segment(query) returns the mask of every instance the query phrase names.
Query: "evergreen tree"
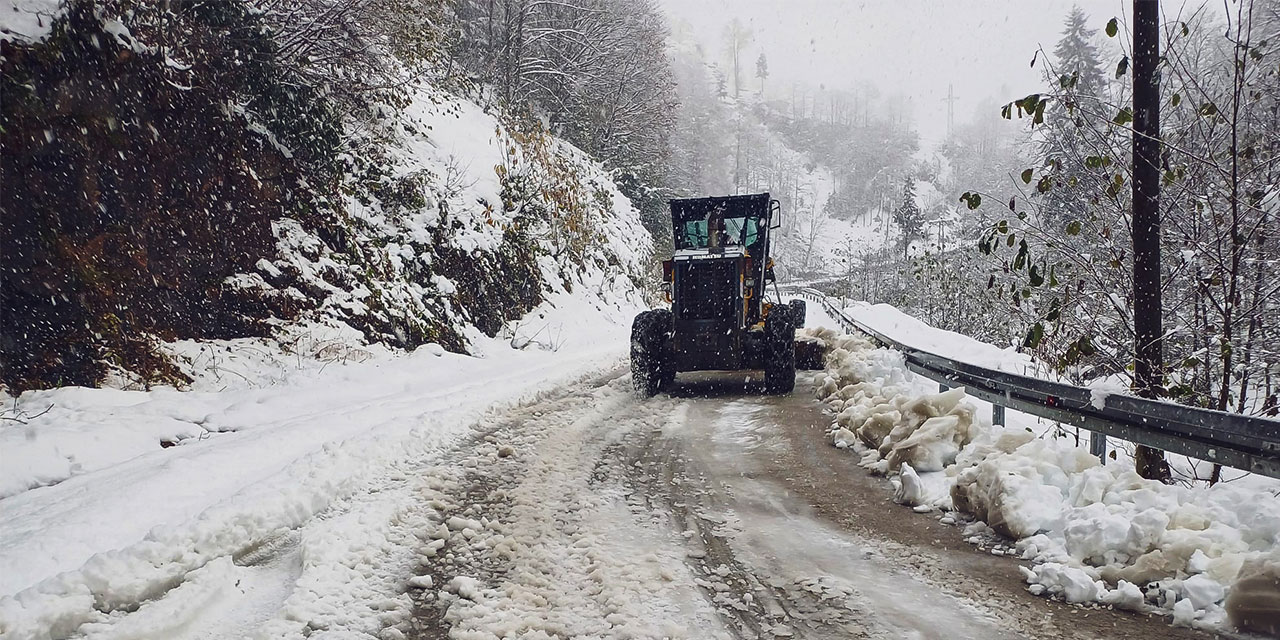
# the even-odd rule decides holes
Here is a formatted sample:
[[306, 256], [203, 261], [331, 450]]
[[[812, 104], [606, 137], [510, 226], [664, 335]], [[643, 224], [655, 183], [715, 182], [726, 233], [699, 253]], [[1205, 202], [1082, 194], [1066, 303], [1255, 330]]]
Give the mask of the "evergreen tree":
[[911, 242], [916, 239], [923, 237], [923, 213], [916, 201], [915, 190], [915, 181], [913, 177], [907, 176], [904, 184], [902, 204], [894, 211], [892, 216], [901, 233], [900, 241], [902, 245], [904, 258], [907, 255]]
[[1097, 49], [1093, 42], [1098, 30], [1087, 28], [1088, 17], [1078, 5], [1072, 8], [1067, 17], [1061, 37], [1054, 50], [1057, 71], [1060, 75], [1073, 76], [1077, 78], [1075, 85], [1078, 91], [1096, 97], [1100, 95], [1108, 88]]
[[1055, 48], [1057, 78], [1049, 78], [1050, 83], [1059, 90], [1045, 119], [1045, 133], [1041, 143], [1041, 152], [1053, 169], [1051, 178], [1054, 188], [1045, 195], [1044, 214], [1049, 222], [1064, 223], [1087, 216], [1088, 194], [1095, 193], [1094, 184], [1098, 173], [1085, 166], [1084, 161], [1110, 132], [1106, 125], [1111, 110], [1104, 106], [1108, 86], [1097, 48], [1093, 43], [1097, 31], [1087, 27], [1088, 18], [1077, 5], [1067, 15], [1062, 37]]
[[767, 60], [765, 54], [761, 51], [756, 63], [756, 76], [760, 81], [761, 85], [760, 92], [763, 97], [764, 83], [769, 74], [768, 69]]

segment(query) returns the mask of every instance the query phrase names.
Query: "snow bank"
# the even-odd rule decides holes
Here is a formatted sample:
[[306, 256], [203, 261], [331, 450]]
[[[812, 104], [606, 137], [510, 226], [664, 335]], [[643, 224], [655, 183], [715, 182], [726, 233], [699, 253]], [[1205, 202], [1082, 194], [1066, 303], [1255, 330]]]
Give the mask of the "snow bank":
[[961, 402], [966, 397], [962, 388], [931, 395], [916, 395], [901, 353], [877, 348], [866, 338], [843, 336], [829, 341], [828, 372], [818, 391], [836, 412], [834, 438], [849, 446], [853, 435], [868, 449], [861, 464], [877, 472], [897, 472], [903, 464], [909, 464], [915, 471], [939, 471], [953, 463], [960, 449], [972, 441], [976, 409], [972, 404]]
[[[978, 419], [962, 388], [933, 394], [933, 383], [907, 371], [900, 352], [879, 348], [863, 337], [823, 335], [829, 347], [826, 372], [816, 391], [836, 415], [828, 434], [833, 445], [862, 455], [861, 465], [877, 473], [893, 474], [896, 501], [911, 506], [951, 509], [971, 514], [999, 534], [1017, 540], [1016, 551], [1032, 565], [1024, 571], [1032, 593], [1052, 595], [1071, 602], [1097, 602], [1130, 609], [1152, 608], [1173, 616], [1174, 623], [1220, 629], [1228, 624], [1274, 634], [1280, 612], [1280, 504], [1276, 483], [1222, 484], [1213, 487], [1168, 485], [1139, 478], [1128, 460], [1104, 465], [1084, 448], [1073, 447], [1064, 440], [1037, 439], [1029, 430], [999, 427]], [[960, 352], [976, 355], [968, 360], [988, 366], [1010, 360], [992, 346], [984, 350], [952, 342], [950, 351], [928, 340], [920, 346], [958, 357]], [[860, 319], [880, 313], [880, 327], [890, 326], [887, 313], [863, 309]], [[910, 326], [899, 318], [895, 326]]]
[[[0, 483], [7, 495], [0, 504], [0, 638], [63, 637], [87, 624], [106, 624], [112, 611], [127, 610], [166, 594], [179, 584], [189, 595], [176, 600], [224, 599], [246, 575], [241, 568], [229, 573], [215, 563], [244, 554], [329, 512], [338, 503], [382, 486], [409, 460], [418, 465], [443, 451], [487, 409], [520, 400], [621, 358], [634, 305], [596, 295], [606, 283], [589, 275], [575, 294], [559, 291], [497, 339], [471, 335], [477, 357], [454, 354], [429, 344], [410, 354], [396, 355], [319, 341], [314, 344], [334, 357], [327, 360], [284, 352], [255, 341], [175, 345], [180, 352], [201, 357], [189, 363], [200, 391], [65, 388], [24, 394], [17, 400], [29, 416], [25, 425], [5, 421], [0, 429]], [[375, 533], [380, 519], [348, 525]], [[309, 562], [326, 564], [322, 550], [312, 550]], [[339, 562], [348, 542], [339, 541], [332, 555]]]
[[1035, 377], [1045, 377], [1043, 366], [1033, 360], [1026, 354], [1020, 353], [1013, 347], [1001, 348], [958, 333], [935, 328], [915, 318], [888, 304], [871, 304], [864, 302], [854, 302], [843, 310], [847, 316], [880, 333], [905, 345], [978, 366]]

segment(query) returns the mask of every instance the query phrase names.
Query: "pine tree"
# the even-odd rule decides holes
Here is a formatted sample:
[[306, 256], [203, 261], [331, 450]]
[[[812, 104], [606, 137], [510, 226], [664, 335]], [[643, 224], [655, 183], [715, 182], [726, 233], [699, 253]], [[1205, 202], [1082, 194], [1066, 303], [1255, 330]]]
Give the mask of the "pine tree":
[[1088, 17], [1078, 5], [1072, 8], [1068, 15], [1064, 26], [1063, 35], [1053, 50], [1059, 75], [1076, 76], [1076, 91], [1095, 97], [1100, 96], [1107, 86], [1100, 59], [1097, 49], [1093, 42], [1098, 30], [1087, 28]]
[[1099, 146], [1100, 138], [1108, 134], [1105, 121], [1099, 114], [1111, 111], [1103, 106], [1108, 87], [1097, 48], [1092, 42], [1097, 31], [1087, 27], [1088, 16], [1077, 5], [1067, 14], [1062, 37], [1055, 48], [1057, 78], [1049, 78], [1050, 82], [1060, 88], [1045, 120], [1046, 133], [1040, 145], [1043, 156], [1051, 163], [1055, 188], [1046, 195], [1044, 213], [1049, 221], [1058, 224], [1085, 217], [1095, 172], [1090, 172], [1083, 162]]
[[915, 192], [915, 179], [908, 175], [904, 184], [902, 204], [893, 213], [893, 220], [900, 230], [904, 257], [907, 256], [911, 241], [923, 237], [923, 213], [916, 201]]
[[756, 76], [760, 81], [760, 92], [763, 97], [764, 83], [769, 74], [768, 69], [767, 60], [765, 54], [761, 51], [756, 63]]

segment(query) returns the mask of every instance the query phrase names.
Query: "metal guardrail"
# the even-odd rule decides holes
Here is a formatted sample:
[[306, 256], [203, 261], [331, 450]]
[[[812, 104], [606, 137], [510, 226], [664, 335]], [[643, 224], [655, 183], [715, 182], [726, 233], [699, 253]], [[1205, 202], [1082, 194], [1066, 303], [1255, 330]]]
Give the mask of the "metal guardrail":
[[1105, 395], [1101, 410], [1095, 404], [1091, 389], [976, 366], [915, 348], [897, 341], [849, 317], [821, 292], [806, 288], [792, 292], [821, 304], [829, 315], [842, 325], [842, 330], [863, 332], [885, 346], [903, 352], [908, 369], [944, 384], [965, 387], [968, 393], [991, 403], [1124, 440], [1254, 473], [1280, 478], [1280, 421], [1192, 407], [1121, 394]]

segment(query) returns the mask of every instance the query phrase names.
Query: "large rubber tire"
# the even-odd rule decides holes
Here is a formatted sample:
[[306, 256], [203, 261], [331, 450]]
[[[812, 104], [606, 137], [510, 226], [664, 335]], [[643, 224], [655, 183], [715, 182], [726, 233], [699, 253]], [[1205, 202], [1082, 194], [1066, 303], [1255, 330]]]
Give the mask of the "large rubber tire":
[[792, 308], [788, 306], [777, 306], [767, 315], [765, 327], [766, 350], [765, 359], [765, 391], [771, 394], [784, 394], [792, 392], [795, 385], [796, 371], [795, 348], [795, 325], [792, 315]]
[[798, 329], [804, 327], [807, 313], [806, 302], [800, 299], [792, 299], [789, 303], [792, 313], [793, 325]]
[[659, 391], [667, 391], [674, 382], [676, 373], [675, 369], [673, 337], [674, 331], [674, 322], [673, 315], [670, 309], [653, 309], [655, 329], [656, 334], [654, 338], [657, 345], [659, 357], [657, 361], [657, 369], [659, 380]]
[[633, 322], [631, 337], [631, 368], [634, 386], [637, 394], [645, 398], [651, 397], [670, 384], [674, 377], [670, 354], [669, 343], [672, 324], [670, 310], [649, 310], [639, 313]]

